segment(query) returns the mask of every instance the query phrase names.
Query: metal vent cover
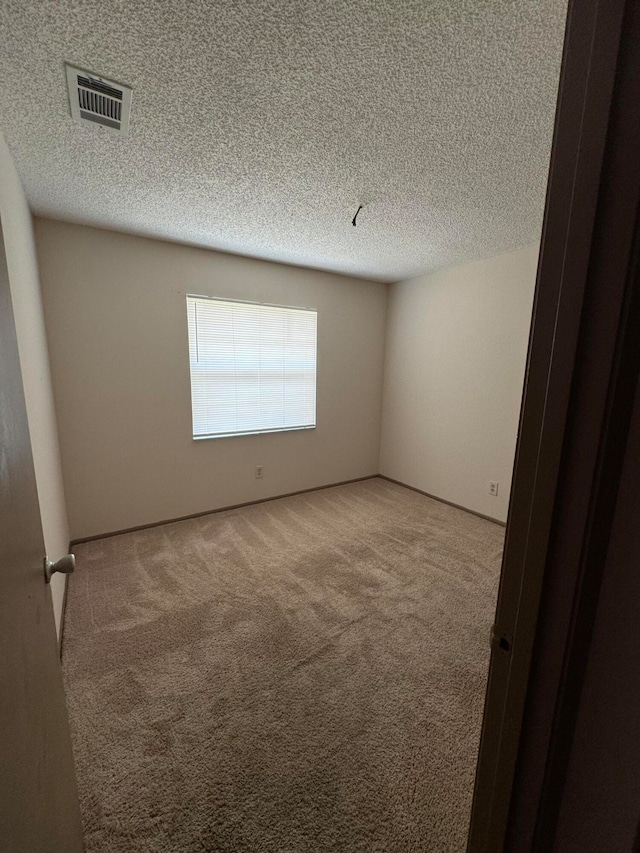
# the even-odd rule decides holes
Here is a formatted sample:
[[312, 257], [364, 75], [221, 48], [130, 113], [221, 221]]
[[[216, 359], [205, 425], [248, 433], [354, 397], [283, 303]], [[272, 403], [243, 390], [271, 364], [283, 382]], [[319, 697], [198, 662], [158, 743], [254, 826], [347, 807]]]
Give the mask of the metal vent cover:
[[105, 127], [122, 135], [128, 132], [132, 91], [131, 88], [70, 65], [65, 65], [71, 115], [77, 121]]

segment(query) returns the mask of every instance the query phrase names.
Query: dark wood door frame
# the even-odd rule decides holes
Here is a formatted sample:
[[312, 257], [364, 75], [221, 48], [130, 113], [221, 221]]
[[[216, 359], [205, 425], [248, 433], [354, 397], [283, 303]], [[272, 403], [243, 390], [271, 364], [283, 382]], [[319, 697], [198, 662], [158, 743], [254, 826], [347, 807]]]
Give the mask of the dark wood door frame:
[[599, 592], [606, 557], [640, 363], [640, 331], [636, 261], [637, 212], [640, 199], [640, 4], [635, 0], [572, 0], [569, 6], [529, 352], [503, 564], [468, 847], [469, 851], [534, 850], [549, 851], [553, 848]]

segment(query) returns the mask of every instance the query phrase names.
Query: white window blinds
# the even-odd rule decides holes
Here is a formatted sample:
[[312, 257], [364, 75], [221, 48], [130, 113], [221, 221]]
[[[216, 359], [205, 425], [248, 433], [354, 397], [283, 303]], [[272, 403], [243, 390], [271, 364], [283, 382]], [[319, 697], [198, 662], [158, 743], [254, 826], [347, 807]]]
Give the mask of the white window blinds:
[[204, 297], [187, 296], [187, 303], [193, 422], [193, 438], [201, 438], [311, 428], [316, 424], [316, 356], [317, 312], [310, 310], [223, 300]]

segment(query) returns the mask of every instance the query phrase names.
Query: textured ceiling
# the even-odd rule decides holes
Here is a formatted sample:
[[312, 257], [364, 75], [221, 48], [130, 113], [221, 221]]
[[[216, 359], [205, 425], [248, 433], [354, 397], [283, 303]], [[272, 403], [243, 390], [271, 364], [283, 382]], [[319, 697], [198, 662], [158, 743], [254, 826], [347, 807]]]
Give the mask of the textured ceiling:
[[[2, 0], [0, 7], [0, 125], [15, 156], [32, 208], [41, 214], [257, 256], [392, 281], [449, 263], [483, 257], [534, 241], [540, 230], [566, 9], [564, 0], [221, 0]], [[134, 87], [130, 132], [126, 138], [70, 119], [63, 61]], [[364, 204], [355, 229], [350, 222], [359, 204]]]

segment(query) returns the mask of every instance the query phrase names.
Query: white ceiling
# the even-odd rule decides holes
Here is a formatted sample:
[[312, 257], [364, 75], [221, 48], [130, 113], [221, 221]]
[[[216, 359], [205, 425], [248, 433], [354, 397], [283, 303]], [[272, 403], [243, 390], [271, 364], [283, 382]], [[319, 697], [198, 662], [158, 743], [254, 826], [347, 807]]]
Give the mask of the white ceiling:
[[[450, 263], [484, 257], [535, 241], [540, 231], [566, 6], [563, 0], [168, 0], [4, 0], [0, 6], [0, 125], [14, 154], [33, 209], [40, 214], [367, 277], [394, 280]], [[74, 123], [70, 118], [63, 61], [134, 87], [129, 136]], [[360, 203], [365, 205], [354, 228], [350, 222]]]

